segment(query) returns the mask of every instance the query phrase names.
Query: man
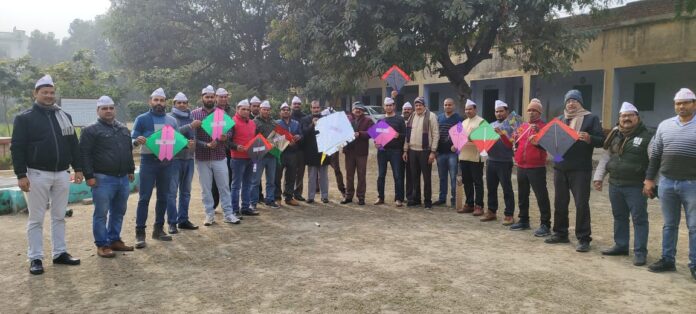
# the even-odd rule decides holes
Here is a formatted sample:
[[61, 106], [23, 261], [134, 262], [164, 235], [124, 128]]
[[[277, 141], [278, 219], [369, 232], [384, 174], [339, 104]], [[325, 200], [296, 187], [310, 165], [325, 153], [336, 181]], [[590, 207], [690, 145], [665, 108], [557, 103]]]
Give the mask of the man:
[[81, 260], [72, 257], [67, 251], [65, 240], [65, 212], [68, 202], [70, 179], [69, 169], [71, 165], [75, 173], [74, 182], [78, 184], [82, 182], [82, 162], [77, 137], [69, 115], [55, 104], [55, 89], [53, 81], [48, 74], [37, 81], [33, 92], [34, 102], [31, 108], [24, 111], [15, 118], [11, 142], [11, 151], [14, 170], [18, 180], [18, 186], [26, 195], [29, 214], [27, 227], [28, 251], [27, 255], [30, 261], [30, 273], [36, 275], [43, 273], [43, 220], [50, 201], [52, 256], [54, 264], [79, 265]]
[[408, 162], [411, 172], [411, 177], [413, 184], [413, 199], [409, 201], [408, 206], [412, 207], [421, 205], [420, 177], [422, 173], [424, 188], [424, 207], [429, 210], [432, 206], [432, 197], [431, 176], [432, 164], [435, 160], [439, 136], [438, 131], [439, 129], [436, 115], [425, 108], [425, 101], [423, 97], [417, 97], [414, 102], [415, 106], [415, 113], [411, 116], [406, 124], [406, 136], [403, 150], [404, 152], [402, 157], [404, 161]]
[[[227, 113], [230, 117], [234, 117], [234, 113], [233, 109], [229, 104], [229, 94], [224, 88], [220, 87], [215, 92], [215, 105]], [[228, 182], [232, 182], [232, 173], [231, 168], [229, 168], [230, 161], [231, 159], [227, 145], [226, 141], [221, 141], [218, 143], [222, 144], [224, 143], [226, 154], [226, 167], [228, 167]], [[219, 202], [219, 193], [215, 179], [213, 179], [212, 190], [212, 195], [214, 203], [213, 208], [216, 208]]]
[[576, 252], [586, 252], [590, 251], [591, 233], [591, 224], [589, 203], [592, 175], [592, 156], [594, 148], [602, 146], [604, 139], [603, 131], [598, 117], [582, 107], [583, 103], [582, 94], [577, 90], [569, 90], [565, 96], [565, 107], [564, 114], [559, 118], [578, 134], [578, 139], [565, 154], [562, 161], [554, 163], [554, 182], [555, 190], [553, 235], [544, 241], [549, 244], [568, 243], [568, 207], [570, 200], [570, 193], [572, 193], [576, 208], [576, 223], [575, 234], [578, 241]]
[[[294, 194], [294, 198], [299, 201], [305, 201], [305, 199], [302, 195], [303, 189], [303, 183], [306, 164], [305, 159], [305, 145], [304, 140], [300, 140], [299, 144], [300, 148], [297, 152], [297, 161]], [[292, 119], [296, 121], [300, 124], [302, 129], [303, 120], [307, 115], [302, 112], [302, 101], [298, 96], [294, 96], [291, 101], [292, 111]]]
[[[262, 188], [261, 183], [261, 178], [265, 171], [266, 181], [266, 190], [265, 205], [271, 208], [276, 209], [280, 207], [275, 200], [275, 192], [276, 158], [270, 154], [266, 154], [256, 165], [252, 183], [252, 190], [251, 201], [252, 205], [258, 203], [263, 194], [256, 192]], [[271, 117], [271, 104], [267, 101], [263, 101], [260, 106], [259, 115], [253, 121], [256, 127], [255, 134], [260, 134], [267, 138], [274, 130], [277, 124]]]
[[536, 134], [545, 126], [545, 122], [541, 118], [543, 108], [540, 100], [534, 98], [530, 102], [527, 108], [528, 122], [522, 126], [516, 138], [515, 162], [517, 165], [517, 176], [519, 200], [519, 221], [509, 228], [514, 231], [526, 230], [530, 229], [529, 218], [529, 203], [530, 187], [534, 192], [540, 212], [540, 227], [535, 231], [534, 235], [538, 237], [544, 237], [551, 234], [551, 218], [550, 203], [546, 181], [546, 166], [547, 154], [545, 150], [538, 145]]
[[167, 207], [167, 199], [171, 182], [171, 161], [161, 161], [144, 145], [148, 137], [166, 125], [177, 128], [177, 123], [175, 119], [165, 113], [166, 98], [163, 88], [157, 88], [150, 96], [149, 104], [151, 109], [147, 112], [140, 115], [135, 119], [132, 134], [133, 143], [136, 147], [140, 146], [141, 156], [139, 192], [139, 199], [136, 214], [136, 239], [135, 248], [146, 248], [145, 230], [148, 213], [148, 209], [153, 188], [157, 188], [155, 211], [156, 216], [153, 228], [152, 238], [161, 241], [171, 241], [172, 237], [163, 230], [165, 212]]
[[[191, 223], [188, 215], [191, 193], [191, 186], [194, 169], [194, 151], [193, 149], [195, 134], [191, 128], [181, 129], [183, 127], [190, 124], [193, 120], [190, 114], [189, 106], [189, 102], [185, 94], [178, 92], [174, 98], [174, 105], [170, 114], [168, 114], [176, 120], [181, 133], [189, 140], [189, 144], [173, 157], [171, 168], [172, 173], [169, 194], [167, 202], [167, 211], [169, 226], [169, 233], [174, 234], [178, 233], [177, 224], [183, 229], [195, 230], [199, 228]], [[179, 201], [177, 207], [177, 192]]]
[[513, 217], [515, 204], [511, 178], [512, 174], [513, 160], [513, 154], [512, 143], [507, 134], [511, 135], [514, 130], [510, 128], [505, 129], [504, 121], [508, 118], [509, 112], [508, 105], [500, 100], [496, 100], [495, 105], [495, 112], [496, 120], [491, 125], [501, 138], [489, 150], [486, 171], [486, 178], [488, 193], [488, 210], [484, 216], [479, 220], [483, 222], [497, 220], [498, 199], [497, 190], [499, 183], [503, 190], [504, 201], [505, 205], [503, 225], [508, 226], [514, 224]]
[[[461, 169], [462, 179], [465, 195], [465, 203], [463, 207], [458, 209], [458, 213], [473, 213], [474, 217], [483, 215], [484, 198], [483, 177], [483, 168], [484, 164], [476, 146], [473, 142], [469, 141], [461, 149], [459, 156], [459, 168]], [[467, 99], [465, 106], [465, 110], [466, 120], [462, 121], [462, 126], [468, 135], [472, 133], [485, 120], [477, 114], [477, 105], [472, 101]]]
[[449, 131], [451, 127], [459, 123], [463, 120], [459, 114], [455, 112], [455, 101], [451, 98], [446, 98], [443, 103], [443, 112], [438, 114], [439, 137], [437, 149], [437, 164], [440, 188], [438, 200], [433, 205], [437, 206], [447, 204], [448, 180], [449, 175], [449, 185], [451, 189], [451, 196], [450, 203], [452, 207], [456, 207], [456, 183], [458, 156], [455, 148], [449, 135]]
[[253, 96], [250, 100], [250, 119], [254, 120], [255, 118], [259, 116], [260, 112], [260, 106], [262, 102], [257, 96]]
[[301, 125], [303, 136], [304, 161], [308, 168], [308, 196], [306, 200], [308, 204], [314, 203], [314, 198], [317, 191], [317, 182], [320, 188], [321, 198], [323, 203], [328, 203], [328, 168], [329, 158], [324, 158], [322, 163], [322, 153], [318, 152], [316, 137], [317, 132], [315, 129], [316, 124], [321, 115], [321, 108], [318, 101], [312, 102], [310, 108], [312, 114], [303, 118]]
[[[280, 107], [280, 119], [276, 121], [277, 124], [292, 134], [293, 138], [291, 142], [281, 154], [281, 162], [276, 171], [275, 190], [275, 194], [276, 198], [282, 194], [287, 205], [296, 206], [300, 204], [293, 198], [295, 187], [295, 180], [297, 167], [298, 143], [301, 139], [301, 131], [299, 122], [291, 118], [291, 111], [290, 107], [287, 103], [283, 103]], [[281, 192], [281, 180], [284, 177], [284, 184]], [[285, 170], [284, 176], [282, 171]]]
[[[367, 160], [369, 149], [369, 142], [370, 138], [367, 131], [374, 123], [369, 117], [365, 116], [366, 107], [360, 102], [355, 102], [352, 107], [352, 114], [348, 117], [355, 133], [355, 140], [346, 145], [343, 149], [345, 156], [345, 167], [347, 172], [345, 197], [340, 204], [346, 204], [351, 203], [354, 195], [358, 197], [358, 205], [365, 205], [366, 182]], [[355, 187], [354, 181], [356, 170], [358, 178], [357, 189]]]
[[609, 197], [614, 218], [614, 245], [610, 248], [603, 250], [601, 254], [613, 256], [629, 254], [629, 217], [633, 217], [634, 233], [634, 266], [642, 266], [646, 264], [648, 232], [649, 228], [647, 206], [647, 199], [642, 193], [645, 174], [649, 163], [648, 152], [649, 143], [653, 136], [653, 132], [646, 128], [640, 120], [637, 108], [628, 102], [624, 102], [619, 112], [619, 121], [618, 126], [613, 128], [604, 143], [604, 153], [596, 169], [593, 183], [595, 190], [601, 191], [605, 174], [610, 173]]
[[[327, 158], [330, 158], [330, 165], [334, 172], [335, 177], [338, 190], [341, 194], [342, 199], [345, 199], [346, 190], [340, 165], [340, 154], [335, 153], [330, 156], [327, 156]], [[335, 112], [334, 108], [327, 104], [325, 111], [330, 114]]]
[[[240, 220], [233, 212], [229, 180], [229, 167], [226, 160], [227, 141], [231, 136], [231, 131], [221, 135], [219, 139], [215, 140], [201, 128], [201, 121], [205, 119], [216, 110], [215, 93], [213, 87], [209, 85], [201, 91], [201, 101], [203, 106], [192, 111], [190, 115], [192, 121], [189, 127], [195, 130], [195, 157], [205, 214], [204, 226], [212, 226], [215, 222], [215, 207], [213, 191], [219, 191], [219, 198], [224, 217], [223, 222], [231, 224], [239, 224]], [[194, 229], [193, 224], [180, 223], [178, 228], [187, 229]]]
[[[245, 98], [237, 104], [237, 109], [234, 118], [235, 125], [232, 129], [231, 150], [231, 162], [230, 166], [233, 173], [232, 178], [231, 191], [232, 207], [235, 214], [253, 216], [258, 215], [251, 198], [252, 190], [253, 164], [247, 153], [248, 147], [245, 146], [253, 139], [256, 134], [256, 126], [253, 120], [250, 119], [250, 104]], [[240, 207], [240, 197], [241, 199], [241, 210]]]
[[385, 196], [385, 182], [388, 162], [391, 166], [395, 189], [395, 201], [396, 207], [402, 207], [404, 199], [404, 187], [401, 167], [402, 163], [401, 156], [401, 151], [403, 147], [404, 138], [406, 133], [406, 126], [403, 117], [396, 115], [395, 108], [395, 103], [392, 98], [386, 97], [383, 104], [385, 115], [384, 121], [397, 132], [396, 137], [382, 147], [377, 147], [378, 173], [377, 185], [378, 195], [378, 199], [374, 205], [379, 205], [384, 204]]
[[[682, 205], [685, 211], [686, 221], [689, 232], [689, 266], [692, 277], [696, 280], [696, 167], [692, 166], [696, 163], [696, 136], [696, 124], [693, 117], [696, 112], [696, 95], [690, 90], [686, 88], [681, 88], [674, 97], [675, 112], [677, 116], [661, 122], [655, 135], [643, 191], [649, 197], [657, 196], [654, 192], [657, 187], [660, 200], [664, 220], [662, 250], [662, 256], [660, 260], [649, 266], [650, 271], [655, 272], [676, 271], [675, 262], [676, 250]], [[660, 175], [659, 187], [658, 189], [655, 180]]]
[[[411, 201], [413, 197], [413, 188], [410, 169], [407, 162], [401, 158], [401, 173], [405, 186], [404, 192], [406, 201]], [[405, 102], [402, 107], [402, 118], [407, 122], [413, 112], [413, 108], [410, 102]], [[391, 96], [393, 96], [395, 91], [393, 91]], [[404, 135], [404, 142], [405, 140], [405, 133]]]
[[84, 174], [87, 185], [91, 187], [94, 206], [93, 221], [93, 234], [97, 248], [97, 255], [106, 258], [116, 257], [114, 251], [133, 251], [134, 247], [125, 245], [120, 236], [123, 220], [127, 207], [127, 201], [130, 193], [129, 182], [133, 182], [135, 167], [132, 151], [132, 144], [129, 131], [125, 125], [116, 120], [116, 111], [114, 101], [109, 96], [101, 96], [97, 101], [97, 121], [81, 130], [80, 147], [84, 164]]

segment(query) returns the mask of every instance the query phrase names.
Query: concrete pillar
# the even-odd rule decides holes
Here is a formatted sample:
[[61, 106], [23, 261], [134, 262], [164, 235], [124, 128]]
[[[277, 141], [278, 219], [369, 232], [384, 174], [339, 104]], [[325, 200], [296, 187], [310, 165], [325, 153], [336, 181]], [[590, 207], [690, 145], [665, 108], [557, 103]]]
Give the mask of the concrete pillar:
[[421, 96], [425, 98], [428, 96], [426, 94], [425, 96], [426, 90], [425, 84], [421, 82], [421, 83], [418, 84], [418, 96]]
[[519, 115], [524, 115], [525, 112], [526, 114], [527, 107], [531, 98], [531, 74], [529, 73], [524, 73], [522, 77], [522, 91], [523, 89], [521, 102], [522, 104], [522, 111]]
[[614, 88], [615, 82], [615, 69], [610, 67], [604, 69], [603, 91], [602, 108], [601, 118], [602, 120], [602, 127], [606, 129], [611, 129], [613, 124], [614, 120], [612, 116], [613, 110]]
[[382, 80], [381, 97], [379, 105], [380, 103], [381, 105], [381, 101], [386, 97], [392, 97], [388, 94], [387, 93], [387, 84], [383, 81]]

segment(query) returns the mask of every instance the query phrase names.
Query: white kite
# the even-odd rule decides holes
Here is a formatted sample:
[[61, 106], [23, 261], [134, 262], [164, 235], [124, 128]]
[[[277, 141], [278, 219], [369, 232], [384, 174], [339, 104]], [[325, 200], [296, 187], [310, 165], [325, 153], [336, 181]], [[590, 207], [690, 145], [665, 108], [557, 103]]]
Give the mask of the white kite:
[[331, 155], [335, 153], [347, 144], [355, 140], [354, 129], [344, 111], [339, 111], [319, 119], [314, 129], [319, 132], [316, 136], [318, 151], [323, 153], [322, 159], [326, 156]]

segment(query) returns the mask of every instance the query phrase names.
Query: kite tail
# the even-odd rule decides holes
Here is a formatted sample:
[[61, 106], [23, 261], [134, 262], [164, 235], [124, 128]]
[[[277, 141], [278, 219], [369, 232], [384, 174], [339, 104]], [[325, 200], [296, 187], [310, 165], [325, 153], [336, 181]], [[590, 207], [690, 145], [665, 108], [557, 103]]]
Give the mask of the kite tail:
[[484, 151], [480, 152], [480, 156], [485, 157], [487, 157], [488, 156], [487, 151], [483, 150]]
[[321, 162], [320, 160], [320, 165], [323, 164], [324, 161], [326, 157], [326, 154], [324, 153], [322, 153]]

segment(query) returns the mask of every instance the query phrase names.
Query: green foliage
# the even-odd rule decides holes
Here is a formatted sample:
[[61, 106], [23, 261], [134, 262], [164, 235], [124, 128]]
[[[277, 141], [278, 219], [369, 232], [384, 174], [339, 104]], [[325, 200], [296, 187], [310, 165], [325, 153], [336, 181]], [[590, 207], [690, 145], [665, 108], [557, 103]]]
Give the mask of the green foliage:
[[676, 6], [675, 10], [677, 17], [683, 16], [685, 12], [686, 13], [690, 14], [696, 11], [696, 0], [679, 0], [675, 2], [675, 6]]
[[71, 61], [63, 62], [45, 68], [44, 72], [50, 74], [53, 78], [56, 85], [57, 95], [62, 98], [75, 98], [96, 99], [103, 95], [108, 95], [116, 101], [125, 94], [125, 88], [120, 86], [117, 78], [120, 72], [107, 72], [97, 69], [93, 59], [93, 53], [87, 50], [79, 50], [73, 57]]
[[149, 104], [143, 102], [133, 101], [132, 101], [127, 104], [127, 108], [130, 120], [134, 119], [139, 115], [148, 111], [149, 111], [150, 107]]

